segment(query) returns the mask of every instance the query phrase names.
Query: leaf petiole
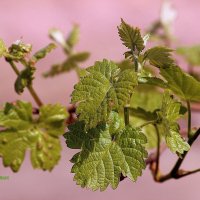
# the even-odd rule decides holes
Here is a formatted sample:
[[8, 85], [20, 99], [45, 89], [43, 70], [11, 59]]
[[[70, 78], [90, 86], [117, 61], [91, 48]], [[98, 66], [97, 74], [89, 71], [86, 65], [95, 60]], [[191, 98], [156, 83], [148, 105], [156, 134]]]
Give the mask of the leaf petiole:
[[[29, 91], [31, 95], [35, 101], [38, 106], [41, 107], [43, 104], [36, 92], [32, 86], [28, 86], [27, 88]], [[16, 65], [15, 65], [13, 61], [9, 60], [6, 60], [11, 66], [14, 71], [16, 74], [17, 75], [19, 76], [20, 74], [19, 70], [18, 70]]]
[[124, 108], [124, 119], [126, 127], [128, 124], [129, 126], [129, 108], [130, 107], [126, 106]]
[[157, 123], [157, 120], [153, 120], [151, 121], [145, 122], [145, 123], [139, 126], [139, 128], [142, 128], [150, 124], [154, 125], [155, 124]]
[[191, 109], [190, 102], [191, 101], [187, 100], [187, 104], [188, 116], [188, 138], [192, 137], [191, 136]]

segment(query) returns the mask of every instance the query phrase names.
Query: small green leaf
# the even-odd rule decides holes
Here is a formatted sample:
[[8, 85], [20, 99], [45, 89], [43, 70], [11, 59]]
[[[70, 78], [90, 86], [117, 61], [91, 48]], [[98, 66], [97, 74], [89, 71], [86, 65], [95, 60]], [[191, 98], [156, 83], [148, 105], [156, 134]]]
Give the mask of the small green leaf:
[[195, 45], [197, 46], [185, 47], [181, 47], [177, 48], [177, 53], [183, 56], [188, 63], [193, 66], [200, 66], [200, 45]]
[[174, 94], [186, 100], [195, 101], [200, 101], [200, 82], [188, 74], [184, 72], [177, 66], [171, 66], [165, 69], [160, 69], [160, 73], [165, 79], [168, 83], [167, 83], [169, 88], [174, 92]]
[[144, 49], [144, 41], [141, 35], [140, 30], [140, 29], [136, 28], [138, 27], [134, 28], [132, 27], [128, 24], [122, 19], [121, 18], [121, 23], [119, 27], [118, 26], [118, 31], [120, 38], [124, 45], [132, 51], [134, 51], [136, 50], [140, 52]]
[[35, 78], [33, 77], [35, 70], [35, 68], [31, 67], [27, 67], [27, 68], [21, 71], [17, 78], [15, 82], [15, 91], [19, 94], [23, 93], [25, 87], [29, 87], [32, 83], [32, 80]]
[[177, 152], [175, 153], [183, 154], [184, 151], [188, 151], [190, 147], [188, 143], [182, 138], [179, 132], [179, 126], [177, 122], [177, 121], [181, 116], [180, 111], [181, 107], [181, 103], [176, 101], [170, 96], [169, 92], [165, 92], [163, 96], [162, 105], [162, 107], [160, 113], [160, 117], [162, 120], [161, 124], [163, 131], [165, 135], [166, 143], [170, 150], [174, 153]]
[[179, 128], [178, 127], [173, 130], [172, 128], [171, 130], [171, 134], [167, 134], [166, 137], [166, 143], [167, 145], [173, 153], [179, 152], [177, 153], [183, 154], [185, 150], [186, 151], [189, 151], [190, 147], [190, 146], [181, 136], [179, 132]]
[[83, 62], [87, 60], [89, 58], [90, 54], [89, 52], [80, 52], [73, 54], [68, 58], [71, 60], [75, 62]]
[[74, 25], [72, 30], [69, 35], [66, 41], [66, 44], [71, 48], [73, 48], [75, 44], [76, 45], [78, 43], [79, 39], [79, 33], [80, 35], [79, 31], [80, 33], [79, 28], [79, 26], [78, 25]]
[[96, 62], [94, 66], [88, 68], [87, 70], [88, 74], [81, 79], [79, 83], [75, 85], [75, 89], [72, 94], [72, 103], [79, 103], [76, 111], [79, 116], [79, 120], [84, 120], [89, 128], [95, 127], [99, 122], [106, 121], [108, 117], [111, 110], [117, 110], [122, 109], [124, 105], [128, 103], [134, 88], [137, 84], [137, 80], [136, 73], [132, 70], [125, 70], [121, 72], [119, 68], [112, 62], [107, 61], [106, 59], [101, 62]]
[[6, 51], [7, 53], [7, 49], [5, 44], [3, 40], [1, 38], [0, 40], [0, 57], [2, 57], [3, 56]]
[[75, 173], [74, 180], [82, 187], [86, 187], [95, 190], [99, 189], [102, 191], [106, 189], [110, 184], [113, 189], [117, 188], [120, 178], [121, 173], [129, 178], [134, 182], [142, 173], [142, 171], [145, 167], [145, 163], [144, 158], [147, 157], [147, 153], [143, 146], [146, 142], [146, 138], [144, 134], [138, 129], [128, 126], [120, 130], [116, 130], [113, 138], [113, 132], [111, 135], [109, 125], [103, 124], [96, 127], [85, 132], [83, 126], [80, 126], [80, 121], [74, 124], [69, 126], [69, 132], [65, 134], [66, 142], [68, 147], [81, 149], [82, 150], [71, 159], [74, 164], [72, 168], [72, 172]]
[[169, 66], [174, 64], [174, 60], [171, 57], [171, 52], [174, 50], [165, 47], [157, 46], [159, 47], [154, 47], [146, 51], [144, 55], [144, 60], [149, 60], [150, 64], [156, 67], [161, 68], [165, 68]]
[[30, 103], [22, 102], [17, 100], [16, 105], [6, 104], [5, 109], [0, 111], [0, 126], [4, 129], [0, 131], [0, 155], [3, 160], [4, 166], [10, 166], [13, 171], [16, 172], [18, 171], [24, 159], [25, 152], [30, 149], [31, 157], [31, 161], [34, 168], [40, 168], [44, 170], [52, 170], [59, 160], [61, 152], [61, 147], [59, 139], [59, 135], [62, 135], [64, 132], [65, 126], [64, 122], [67, 116], [65, 108], [58, 104], [54, 105], [46, 105], [41, 107], [39, 113], [39, 118], [32, 117], [32, 107]]
[[45, 78], [46, 77], [52, 77], [61, 74], [65, 72], [69, 72], [70, 70], [75, 69], [81, 74], [81, 71], [79, 67], [79, 63], [82, 62], [86, 61], [89, 57], [91, 55], [87, 52], [78, 52], [80, 53], [76, 53], [69, 56], [68, 57], [64, 62], [60, 64], [56, 64], [51, 67], [51, 69], [43, 74]]
[[50, 43], [50, 44], [36, 52], [31, 59], [34, 63], [43, 58], [54, 49], [56, 48], [56, 45], [54, 43]]
[[47, 78], [48, 77], [53, 77], [60, 74], [67, 72], [68, 72], [73, 69], [76, 69], [78, 66], [74, 61], [70, 59], [66, 59], [63, 63], [53, 65], [50, 70], [44, 73], [43, 76]]

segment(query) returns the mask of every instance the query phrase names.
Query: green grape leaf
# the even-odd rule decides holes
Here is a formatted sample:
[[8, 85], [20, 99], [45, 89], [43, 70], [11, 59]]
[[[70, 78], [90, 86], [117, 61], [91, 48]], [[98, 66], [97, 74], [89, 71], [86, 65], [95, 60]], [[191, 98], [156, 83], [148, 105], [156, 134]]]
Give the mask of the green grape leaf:
[[[144, 133], [147, 138], [147, 144], [146, 142], [145, 146], [147, 149], [152, 149], [157, 147], [157, 136], [156, 131], [154, 125], [150, 124], [145, 126], [144, 126], [141, 128], [143, 133]], [[130, 111], [130, 125], [138, 127], [142, 125], [148, 121], [149, 121], [149, 114], [153, 114], [144, 110], [143, 109], [144, 113], [141, 113], [141, 108], [138, 108], [138, 109], [134, 109], [132, 110], [137, 110], [139, 109], [140, 112], [140, 113]], [[162, 139], [163, 139], [163, 135], [161, 129], [161, 128], [163, 128], [158, 126], [160, 137]], [[148, 116], [147, 118], [145, 115], [145, 111]], [[152, 118], [152, 120], [155, 120], [157, 118]]]
[[156, 67], [161, 68], [165, 68], [169, 66], [174, 64], [174, 60], [171, 57], [171, 52], [174, 50], [165, 47], [157, 46], [159, 47], [155, 47], [151, 48], [144, 53], [144, 60], [149, 60], [150, 64]]
[[184, 72], [177, 66], [171, 66], [168, 68], [164, 69], [160, 69], [160, 73], [165, 79], [168, 83], [167, 83], [170, 90], [171, 90], [178, 96], [184, 99], [185, 100], [195, 101], [199, 101], [200, 99], [200, 82], [195, 79], [195, 78]]
[[10, 166], [13, 171], [16, 172], [18, 171], [23, 161], [25, 156], [25, 152], [28, 146], [27, 142], [23, 137], [23, 136], [25, 137], [27, 132], [21, 131], [17, 132], [10, 130], [6, 130], [4, 131], [0, 131], [0, 156], [3, 157], [3, 163], [5, 167]]
[[132, 27], [128, 24], [122, 19], [121, 18], [121, 23], [119, 27], [118, 25], [118, 32], [121, 40], [126, 47], [132, 51], [134, 51], [136, 50], [140, 52], [144, 49], [144, 41], [141, 35], [140, 30], [140, 29], [136, 28], [138, 27], [134, 28]]
[[78, 25], [74, 25], [72, 31], [70, 32], [68, 38], [67, 36], [66, 44], [71, 48], [73, 48], [75, 44], [76, 45], [78, 43], [79, 39], [80, 32], [79, 27]]
[[7, 53], [7, 49], [5, 44], [3, 40], [1, 38], [0, 40], [0, 57], [2, 57], [5, 53], [6, 51]]
[[33, 77], [35, 70], [35, 68], [31, 67], [27, 67], [27, 68], [21, 71], [17, 78], [15, 82], [15, 91], [19, 94], [23, 93], [25, 87], [29, 87], [32, 83], [32, 80], [35, 78]]
[[86, 69], [81, 68], [77, 68], [76, 71], [79, 77], [80, 78], [81, 78], [87, 75], [87, 73]]
[[32, 118], [32, 107], [30, 103], [23, 102], [21, 101], [17, 101], [16, 106], [12, 104], [8, 103], [6, 103], [3, 110], [0, 110], [0, 126], [5, 127], [3, 128], [18, 130], [24, 129], [28, 129], [30, 124], [33, 119]]
[[120, 116], [117, 112], [112, 111], [109, 116], [107, 123], [109, 126], [109, 131], [112, 137], [117, 131], [119, 131], [124, 128], [124, 119], [121, 117]]
[[130, 105], [130, 107], [135, 108], [141, 108], [146, 111], [148, 112], [152, 112], [152, 113], [156, 110], [160, 109], [162, 105], [162, 93], [154, 88], [153, 88], [150, 86], [140, 85], [137, 90], [135, 90], [131, 98]]
[[[146, 143], [146, 138], [140, 129], [129, 126], [115, 132], [114, 137], [110, 132], [109, 125], [105, 124], [98, 125], [96, 128], [91, 129], [86, 132], [84, 130], [83, 123], [80, 127], [81, 122], [77, 122], [69, 126], [69, 132], [65, 134], [66, 142], [68, 147], [81, 149], [82, 150], [71, 159], [74, 164], [72, 168], [72, 173], [75, 173], [74, 180], [82, 187], [86, 187], [95, 190], [99, 189], [102, 191], [106, 189], [110, 185], [114, 190], [118, 186], [120, 179], [121, 173], [129, 178], [133, 181], [137, 180], [138, 176], [141, 176], [142, 171], [145, 167], [145, 163], [144, 158], [147, 158], [147, 153], [143, 145]], [[77, 146], [77, 141], [79, 141]]]
[[186, 47], [180, 47], [176, 49], [176, 52], [184, 57], [185, 59], [190, 65], [195, 66], [200, 66], [200, 45], [194, 45], [196, 46]]
[[91, 128], [96, 126], [100, 122], [106, 121], [108, 117], [111, 110], [120, 110], [123, 106], [129, 102], [131, 94], [133, 93], [134, 88], [137, 84], [137, 80], [136, 73], [132, 70], [128, 70], [120, 71], [117, 65], [112, 62], [105, 60], [101, 62], [96, 62], [94, 66], [87, 68], [88, 75], [82, 78], [79, 83], [75, 85], [74, 90], [72, 94], [72, 98], [71, 102], [74, 103], [79, 103], [79, 104], [76, 110], [80, 120], [84, 120], [87, 125], [87, 127]]
[[2, 157], [4, 166], [10, 166], [13, 171], [16, 172], [20, 169], [20, 167], [23, 162], [26, 151], [30, 149], [31, 157], [31, 161], [34, 168], [40, 168], [44, 170], [52, 170], [53, 168], [58, 162], [60, 158], [61, 151], [61, 147], [59, 139], [59, 136], [63, 134], [65, 129], [64, 122], [67, 116], [65, 108], [58, 104], [54, 105], [45, 105], [40, 108], [40, 113], [38, 118], [32, 117], [32, 107], [30, 103], [23, 102], [18, 100], [15, 105], [7, 103], [4, 108], [5, 109], [0, 111], [0, 126], [3, 128], [0, 132], [0, 156]]
[[36, 52], [31, 59], [31, 61], [35, 63], [43, 58], [54, 49], [56, 48], [56, 45], [53, 43], [48, 44], [46, 47], [45, 47]]
[[[130, 112], [130, 124], [136, 126], [140, 126], [149, 121], [155, 121], [159, 120], [157, 112], [161, 109], [162, 103], [162, 93], [151, 86], [143, 85], [139, 85], [138, 89], [134, 91], [134, 92], [131, 98], [130, 107], [131, 105]], [[147, 141], [146, 148], [151, 149], [156, 147], [157, 145], [157, 136], [155, 128], [152, 124], [150, 124], [143, 127], [142, 128], [143, 133], [147, 136]], [[160, 131], [160, 127], [157, 128], [159, 128], [160, 138], [163, 138], [162, 134], [162, 131]]]
[[174, 127], [174, 129], [171, 129], [171, 134], [167, 134], [165, 140], [166, 138], [166, 143], [167, 145], [173, 153], [179, 152], [177, 153], [183, 154], [185, 150], [186, 151], [189, 151], [190, 147], [190, 146], [181, 136], [179, 132], [179, 128], [178, 127]]
[[163, 131], [165, 134], [166, 143], [170, 150], [174, 153], [177, 152], [175, 153], [183, 154], [184, 151], [188, 151], [190, 147], [188, 143], [182, 138], [179, 132], [179, 126], [177, 122], [176, 122], [181, 116], [180, 111], [181, 107], [181, 103], [176, 101], [170, 96], [169, 92], [165, 92], [163, 96], [162, 105], [160, 113], [161, 120], [161, 124]]

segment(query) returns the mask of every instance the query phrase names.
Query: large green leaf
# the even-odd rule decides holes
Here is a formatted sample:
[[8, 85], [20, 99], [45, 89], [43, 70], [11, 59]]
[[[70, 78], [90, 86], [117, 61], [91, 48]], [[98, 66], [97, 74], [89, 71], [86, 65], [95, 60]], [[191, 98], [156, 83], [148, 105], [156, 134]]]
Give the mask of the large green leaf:
[[200, 45], [195, 45], [197, 46], [185, 47], [181, 47], [177, 48], [177, 53], [183, 56], [190, 65], [195, 66], [200, 66]]
[[174, 153], [176, 152], [177, 153], [183, 154], [184, 151], [188, 151], [190, 147], [188, 143], [183, 139], [179, 132], [179, 126], [177, 122], [177, 121], [181, 116], [180, 111], [181, 107], [181, 103], [176, 101], [170, 96], [169, 92], [165, 92], [163, 96], [161, 111], [160, 110], [161, 124], [162, 128], [165, 135], [166, 141], [166, 143], [170, 150]]
[[109, 115], [110, 111], [115, 109], [118, 110], [122, 108], [125, 104], [129, 103], [131, 95], [135, 86], [137, 85], [137, 80], [136, 73], [132, 70], [125, 70], [121, 72], [117, 65], [112, 62], [107, 61], [106, 59], [101, 62], [96, 62], [94, 66], [87, 68], [88, 75], [82, 78], [79, 83], [75, 85], [74, 90], [72, 94], [72, 103], [79, 103], [76, 111], [79, 116], [79, 120], [85, 120], [87, 127], [91, 128], [96, 126], [99, 122], [106, 121]]
[[[161, 109], [162, 103], [162, 93], [155, 88], [151, 87], [153, 86], [140, 85], [137, 89], [133, 94], [131, 98], [130, 109], [130, 123], [134, 126], [140, 126], [149, 121], [154, 121], [158, 120], [157, 110]], [[152, 124], [150, 124], [143, 127], [142, 128], [143, 133], [145, 134], [147, 138], [147, 142], [146, 147], [149, 149], [155, 148], [157, 145], [157, 136], [155, 128]], [[159, 137], [162, 137], [161, 133]]]
[[200, 99], [200, 82], [188, 74], [184, 72], [177, 66], [171, 66], [165, 69], [160, 69], [160, 74], [165, 78], [168, 83], [168, 86], [174, 93], [175, 94], [182, 98], [186, 100], [199, 101]]
[[143, 146], [146, 142], [146, 138], [144, 134], [138, 129], [128, 126], [122, 129], [115, 132], [114, 135], [110, 131], [109, 125], [103, 124], [84, 132], [84, 122], [77, 122], [74, 124], [69, 126], [69, 132], [65, 134], [66, 140], [68, 147], [73, 148], [81, 149], [82, 150], [71, 159], [74, 164], [72, 169], [72, 173], [75, 173], [74, 179], [77, 183], [83, 187], [92, 188], [90, 189], [95, 190], [99, 189], [102, 191], [106, 189], [110, 183], [114, 190], [119, 184], [120, 178], [121, 173], [129, 178], [133, 181], [136, 181], [137, 177], [142, 175], [142, 171], [145, 167], [144, 158], [148, 156]]
[[121, 23], [119, 27], [118, 26], [118, 31], [120, 38], [124, 45], [132, 51], [138, 50], [139, 52], [143, 50], [145, 46], [144, 45], [144, 41], [141, 35], [140, 30], [140, 29], [136, 28], [138, 27], [134, 28], [132, 27], [128, 24], [122, 19], [121, 18]]
[[[146, 148], [149, 149], [153, 149], [157, 147], [157, 135], [156, 130], [153, 124], [149, 124], [141, 128], [143, 133], [144, 133], [147, 138], [147, 143], [145, 145]], [[140, 126], [147, 122], [149, 119], [149, 114], [153, 115], [151, 114], [153, 113], [147, 112], [146, 114], [145, 110], [143, 110], [145, 115], [142, 115], [140, 108], [139, 109], [140, 113], [136, 113], [134, 108], [134, 112], [131, 113], [130, 118], [130, 124], [133, 126], [139, 127]], [[158, 127], [159, 129], [160, 138], [162, 139], [163, 137], [162, 135], [162, 131], [160, 131], [160, 127]], [[152, 120], [155, 120], [155, 118], [152, 118]], [[137, 108], [136, 110], [138, 110]]]
[[166, 143], [167, 145], [173, 153], [179, 152], [178, 153], [182, 154], [185, 152], [183, 151], [188, 151], [190, 148], [189, 144], [180, 136], [178, 125], [177, 127], [173, 127], [175, 128], [170, 130], [170, 134], [167, 134], [165, 140], [166, 138]]
[[163, 68], [165, 68], [169, 66], [174, 64], [174, 60], [171, 57], [171, 52], [174, 50], [165, 47], [157, 46], [159, 47], [155, 47], [151, 48], [145, 52], [144, 56], [144, 60], [149, 60], [150, 64], [156, 67]]
[[63, 134], [65, 129], [64, 122], [67, 116], [65, 108], [58, 104], [54, 105], [46, 105], [41, 107], [40, 110], [39, 118], [35, 119], [32, 115], [32, 107], [30, 103], [23, 102], [17, 101], [16, 105], [8, 104], [0, 112], [0, 126], [3, 128], [0, 132], [0, 155], [3, 159], [4, 166], [10, 166], [13, 171], [16, 172], [18, 171], [24, 159], [25, 153], [29, 149], [31, 153], [31, 161], [34, 168], [40, 168], [44, 170], [52, 170], [59, 160], [60, 159], [61, 147], [59, 139], [59, 135]]
[[153, 112], [156, 110], [161, 108], [162, 102], [162, 93], [155, 88], [154, 88], [151, 86], [147, 86], [139, 85], [139, 87], [134, 92], [131, 98], [130, 105], [133, 108], [141, 108], [148, 112]]

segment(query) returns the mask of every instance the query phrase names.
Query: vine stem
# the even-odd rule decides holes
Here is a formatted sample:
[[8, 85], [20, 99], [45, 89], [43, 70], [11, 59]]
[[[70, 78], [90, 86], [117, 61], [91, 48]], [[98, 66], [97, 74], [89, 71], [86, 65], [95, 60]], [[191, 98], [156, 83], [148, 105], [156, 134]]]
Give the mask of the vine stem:
[[[172, 178], [177, 179], [181, 178], [185, 176], [199, 172], [200, 172], [200, 169], [198, 169], [190, 171], [180, 170], [181, 165], [185, 158], [188, 152], [189, 151], [185, 151], [182, 155], [182, 157], [178, 158], [178, 159], [171, 171], [167, 174], [165, 175], [161, 175], [158, 177], [157, 177], [156, 181], [159, 182], [163, 182], [168, 180]], [[188, 143], [191, 146], [198, 137], [200, 134], [200, 128], [199, 128], [192, 137], [189, 138]], [[153, 169], [151, 169], [152, 171], [153, 173]]]
[[188, 138], [192, 137], [191, 136], [191, 109], [190, 102], [188, 99], [187, 103], [188, 115]]
[[129, 126], [129, 108], [130, 107], [126, 106], [124, 108], [124, 119], [126, 127], [128, 124]]
[[145, 122], [145, 123], [139, 126], [139, 128], [142, 128], [150, 124], [153, 124], [153, 126], [156, 122], [156, 120], [152, 120], [152, 121]]
[[133, 51], [132, 49], [132, 54], [134, 59], [135, 71], [136, 72], [138, 72], [138, 60], [136, 56]]
[[[176, 175], [180, 167], [188, 152], [189, 151], [185, 151], [182, 156], [183, 157], [180, 157], [177, 161], [175, 165], [171, 171], [171, 172], [172, 175]], [[191, 147], [192, 145], [199, 135], [200, 133], [200, 127], [195, 133], [192, 138], [191, 136], [188, 141], [188, 143]]]
[[159, 166], [160, 154], [160, 136], [158, 128], [156, 124], [154, 124], [155, 130], [156, 130], [157, 140], [157, 149], [156, 164], [155, 175], [155, 179], [157, 179], [158, 174], [159, 170]]
[[[35, 101], [38, 106], [41, 107], [43, 104], [36, 92], [32, 86], [31, 84], [31, 86], [27, 86], [27, 88], [29, 91], [31, 95]], [[19, 76], [20, 74], [19, 70], [18, 70], [16, 65], [15, 65], [13, 61], [7, 60], [8, 64], [9, 63], [16, 74], [17, 75]]]

